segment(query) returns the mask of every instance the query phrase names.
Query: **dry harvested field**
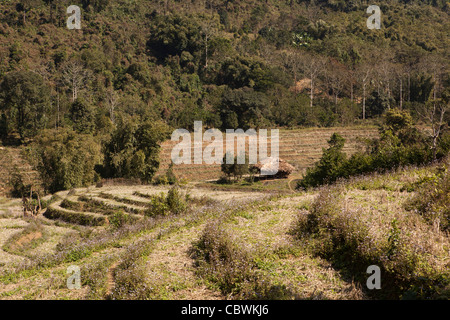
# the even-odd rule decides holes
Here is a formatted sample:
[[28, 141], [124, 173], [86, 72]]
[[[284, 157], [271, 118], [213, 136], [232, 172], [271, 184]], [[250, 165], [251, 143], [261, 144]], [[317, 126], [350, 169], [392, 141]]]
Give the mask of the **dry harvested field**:
[[[279, 144], [272, 144], [270, 139], [271, 133], [268, 129], [267, 149], [270, 156], [271, 147], [278, 147], [280, 158], [293, 165], [296, 169], [293, 176], [300, 176], [320, 158], [322, 154], [322, 148], [328, 148], [327, 141], [334, 132], [341, 134], [346, 140], [346, 144], [343, 151], [350, 155], [357, 151], [361, 146], [360, 142], [364, 139], [374, 138], [378, 136], [378, 129], [374, 126], [360, 126], [362, 127], [324, 128], [311, 128], [279, 131]], [[184, 178], [190, 181], [199, 181], [211, 179], [218, 179], [221, 175], [220, 165], [209, 165], [204, 163], [200, 165], [183, 165], [174, 166], [174, 173], [180, 178]], [[174, 146], [178, 143], [170, 140], [162, 144], [162, 149], [160, 155], [161, 161], [161, 165], [157, 175], [163, 174], [167, 169], [171, 161], [171, 153]], [[203, 148], [206, 148], [209, 142], [203, 142]], [[193, 159], [194, 152], [192, 148], [191, 154]], [[224, 140], [224, 151], [225, 149], [225, 137]]]
[[[177, 199], [188, 204], [182, 211], [163, 210], [154, 203], [166, 197], [172, 187], [166, 186], [112, 186], [81, 188], [54, 194], [44, 214], [35, 220], [21, 217], [20, 201], [3, 199], [0, 206], [0, 299], [170, 299], [375, 299], [380, 297], [399, 298], [412, 288], [395, 287], [395, 283], [402, 283], [396, 272], [409, 268], [420, 278], [439, 279], [440, 295], [448, 295], [449, 239], [447, 232], [439, 230], [416, 213], [405, 209], [405, 203], [415, 196], [415, 191], [405, 191], [404, 187], [433, 174], [433, 168], [409, 168], [391, 173], [350, 180], [338, 194], [333, 186], [306, 192], [291, 192], [286, 180], [277, 181], [273, 188], [269, 184], [262, 190], [236, 187], [230, 190], [215, 188], [213, 183], [192, 183], [179, 186]], [[319, 233], [315, 236], [306, 236], [304, 222], [324, 208], [330, 207], [329, 200], [339, 209], [330, 222], [335, 231], [344, 228], [348, 234], [347, 253], [357, 258], [367, 253], [384, 268], [395, 271], [376, 294], [367, 288], [365, 271], [371, 260], [357, 259], [353, 269], [339, 263], [339, 259], [326, 251], [326, 243], [334, 234]], [[400, 254], [386, 262], [381, 254], [392, 236], [392, 222], [394, 218], [398, 221], [397, 236], [407, 258]], [[80, 267], [81, 289], [68, 289], [66, 269], [70, 266]], [[356, 247], [351, 245], [351, 235], [364, 231], [366, 236]], [[413, 275], [409, 283], [417, 286]], [[327, 198], [331, 193], [336, 198]]]
[[[235, 240], [246, 244], [242, 247], [260, 257], [257, 263], [263, 265], [266, 257], [278, 250], [292, 246], [292, 240], [288, 232], [298, 213], [314, 199], [315, 193], [291, 196], [278, 196], [274, 193], [210, 190], [189, 185], [182, 188], [182, 194], [189, 193], [190, 209], [177, 215], [172, 214], [162, 217], [145, 217], [142, 213], [149, 201], [149, 196], [168, 192], [169, 187], [142, 186], [111, 186], [100, 188], [87, 188], [57, 193], [47, 210], [62, 213], [58, 218], [48, 219], [48, 212], [35, 221], [22, 219], [17, 201], [3, 202], [0, 217], [0, 255], [1, 277], [0, 298], [7, 299], [132, 299], [138, 298], [161, 299], [221, 299], [232, 298], [233, 294], [224, 292], [213, 282], [202, 276], [192, 252], [194, 245], [201, 237], [207, 225], [228, 217], [227, 229], [235, 235]], [[345, 280], [325, 261], [318, 258], [304, 256], [303, 254], [287, 254], [270, 273], [275, 281], [296, 293], [292, 297], [315, 298], [349, 298], [360, 297], [361, 293], [352, 283]], [[76, 211], [62, 207], [63, 199], [79, 204], [92, 199], [112, 208], [128, 208], [124, 212], [139, 219], [131, 225], [114, 228], [106, 219], [101, 223], [89, 226], [90, 219], [72, 219], [75, 215], [91, 217], [109, 217], [101, 212], [105, 206], [99, 205], [100, 210], [89, 212], [86, 208]], [[69, 290], [66, 285], [66, 268], [74, 264], [81, 268], [82, 289], [78, 290]], [[268, 266], [261, 267], [261, 272], [269, 272]]]
[[[350, 299], [449, 298], [450, 245], [448, 232], [436, 219], [430, 220], [409, 205], [421, 192], [418, 186], [444, 172], [436, 166], [399, 169], [390, 173], [369, 175], [308, 191], [296, 191], [294, 179], [301, 176], [304, 169], [320, 158], [321, 152], [334, 129], [309, 130], [281, 131], [280, 156], [295, 165], [297, 170], [289, 179], [263, 180], [253, 183], [221, 184], [204, 180], [216, 178], [219, 169], [201, 165], [190, 170], [175, 167], [175, 173], [191, 181], [177, 187], [156, 185], [121, 185], [107, 184], [63, 191], [46, 197], [47, 205], [43, 213], [35, 219], [23, 217], [21, 199], [0, 198], [0, 299], [165, 299], [169, 300], [214, 299]], [[358, 146], [356, 137], [367, 138], [377, 135], [374, 128], [358, 129], [342, 129], [349, 135], [347, 153], [352, 153]], [[381, 290], [368, 290], [366, 268], [374, 264], [380, 266], [383, 276]], [[80, 270], [80, 289], [68, 289], [68, 268], [74, 266]], [[169, 142], [163, 148], [163, 173], [168, 148]]]

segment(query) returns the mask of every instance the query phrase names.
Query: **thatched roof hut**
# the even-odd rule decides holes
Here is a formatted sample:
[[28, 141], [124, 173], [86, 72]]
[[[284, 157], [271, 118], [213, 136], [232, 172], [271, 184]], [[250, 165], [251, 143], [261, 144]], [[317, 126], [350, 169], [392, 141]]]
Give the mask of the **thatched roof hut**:
[[277, 159], [272, 158], [268, 158], [261, 161], [256, 164], [251, 166], [251, 169], [255, 169], [260, 175], [262, 170], [264, 166], [265, 175], [271, 175], [267, 173], [271, 173], [273, 177], [278, 178], [287, 178], [295, 169], [295, 167], [291, 165], [282, 159], [278, 159], [278, 168], [277, 165]]

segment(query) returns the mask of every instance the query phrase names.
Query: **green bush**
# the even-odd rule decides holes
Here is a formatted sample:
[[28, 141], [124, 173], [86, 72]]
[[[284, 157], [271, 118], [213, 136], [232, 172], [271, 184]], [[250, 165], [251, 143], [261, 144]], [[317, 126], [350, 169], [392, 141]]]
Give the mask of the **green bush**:
[[151, 197], [151, 202], [150, 200], [149, 208], [145, 210], [144, 214], [147, 216], [167, 215], [169, 210], [168, 211], [168, 206], [166, 202], [166, 197], [163, 192], [159, 195], [155, 195]]
[[117, 211], [109, 217], [109, 222], [111, 226], [115, 229], [117, 229], [121, 227], [126, 224], [129, 220], [129, 216], [122, 211], [120, 210], [118, 211]]
[[172, 213], [177, 214], [181, 213], [185, 211], [187, 207], [186, 200], [185, 196], [183, 196], [179, 188], [175, 186], [170, 189], [167, 196], [166, 201], [167, 205], [169, 209]]
[[343, 137], [336, 133], [334, 133], [328, 142], [329, 148], [325, 150], [323, 148], [323, 156], [314, 168], [308, 168], [305, 177], [298, 183], [298, 188], [303, 188], [314, 187], [326, 183], [331, 183], [344, 174], [343, 172], [345, 167], [346, 156], [342, 150], [344, 146], [345, 140]]
[[173, 170], [173, 162], [171, 162], [168, 169], [165, 173], [164, 175], [159, 176], [155, 178], [154, 184], [157, 185], [173, 185], [178, 183], [178, 180]]
[[105, 225], [106, 221], [105, 217], [99, 216], [95, 216], [90, 214], [79, 212], [71, 212], [57, 209], [51, 206], [44, 212], [44, 217], [51, 219], [56, 219], [64, 221], [69, 223], [82, 225], [89, 226], [98, 226]]
[[447, 163], [438, 169], [438, 172], [431, 177], [422, 178], [410, 187], [411, 189], [416, 191], [415, 195], [405, 204], [405, 208], [410, 211], [414, 211], [423, 216], [430, 224], [437, 223], [442, 231], [446, 231], [450, 230], [450, 180], [448, 170], [448, 159]]
[[168, 192], [167, 197], [163, 192], [159, 195], [155, 195], [151, 196], [151, 200], [147, 210], [143, 213], [148, 216], [167, 215], [171, 213], [174, 214], [178, 214], [184, 212], [187, 208], [187, 200], [186, 196], [183, 196], [178, 186], [174, 186]]
[[[329, 142], [329, 148], [323, 151], [322, 158], [317, 162], [313, 168], [308, 168], [306, 174], [298, 184], [297, 188], [305, 189], [318, 186], [323, 184], [332, 183], [338, 179], [378, 171], [385, 171], [402, 166], [411, 165], [419, 165], [428, 163], [432, 160], [432, 156], [426, 137], [412, 126], [412, 119], [408, 112], [396, 109], [392, 109], [387, 111], [384, 117], [384, 122], [380, 128], [380, 138], [369, 141], [366, 145], [366, 151], [361, 151], [354, 154], [348, 159], [342, 151], [345, 141], [340, 135], [334, 133]], [[438, 154], [442, 157], [442, 153]]]

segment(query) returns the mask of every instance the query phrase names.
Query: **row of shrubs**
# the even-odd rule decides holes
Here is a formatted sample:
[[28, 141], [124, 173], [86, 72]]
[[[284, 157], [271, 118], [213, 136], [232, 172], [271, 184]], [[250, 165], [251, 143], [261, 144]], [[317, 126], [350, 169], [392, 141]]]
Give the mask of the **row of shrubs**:
[[431, 141], [425, 134], [412, 125], [412, 119], [407, 111], [392, 109], [387, 112], [384, 117], [384, 124], [380, 126], [380, 137], [365, 142], [365, 150], [357, 152], [349, 158], [343, 151], [345, 139], [337, 133], [333, 134], [328, 142], [328, 149], [323, 149], [323, 155], [313, 168], [308, 168], [306, 174], [296, 187], [299, 189], [306, 189], [332, 183], [339, 179], [378, 171], [382, 172], [409, 165], [421, 165], [429, 163], [435, 160], [444, 158], [450, 153], [450, 132], [444, 130], [439, 138], [435, 149], [430, 148]]
[[336, 185], [322, 189], [307, 215], [299, 214], [298, 221], [293, 231], [295, 235], [312, 253], [330, 260], [338, 267], [352, 275], [358, 281], [365, 284], [368, 276], [366, 272], [368, 266], [373, 265], [379, 266], [382, 272], [382, 290], [375, 290], [368, 293], [380, 298], [396, 299], [401, 298], [421, 298], [426, 299], [443, 297], [448, 299], [450, 295], [450, 271], [442, 266], [442, 262], [449, 254], [444, 248], [448, 243], [447, 237], [441, 238], [435, 232], [434, 228], [426, 224], [418, 215], [412, 214], [408, 215], [388, 213], [371, 216], [368, 212], [347, 209], [345, 197], [348, 191], [345, 185], [338, 183]]
[[135, 200], [123, 197], [116, 196], [108, 193], [101, 192], [98, 196], [100, 197], [100, 198], [113, 200], [119, 202], [125, 203], [131, 205], [139, 206], [144, 207], [148, 205], [148, 202], [138, 201], [140, 200]]
[[113, 215], [117, 210], [117, 209], [105, 206], [101, 203], [94, 200], [90, 201], [92, 199], [85, 198], [86, 201], [80, 200], [82, 201], [72, 201], [66, 198], [61, 202], [60, 207], [66, 209], [73, 211], [85, 212], [100, 213], [106, 215]]
[[[174, 186], [168, 191], [167, 196], [164, 192], [158, 195], [149, 195], [136, 192], [133, 194], [147, 198], [151, 201], [145, 203], [147, 208], [143, 210], [128, 207], [109, 204], [91, 198], [87, 196], [79, 196], [77, 202], [65, 199], [60, 204], [61, 209], [56, 206], [49, 206], [44, 214], [47, 219], [58, 219], [70, 223], [88, 226], [100, 226], [106, 223], [118, 228], [125, 224], [136, 220], [137, 216], [126, 214], [124, 212], [135, 214], [143, 214], [147, 217], [164, 216], [171, 214], [179, 214], [187, 210], [188, 206], [187, 203], [190, 201], [189, 194], [183, 194], [178, 186]], [[103, 193], [102, 192], [101, 197], [120, 201], [122, 198]], [[134, 200], [129, 199], [131, 204], [137, 204]], [[108, 216], [108, 218], [96, 214], [98, 213]]]
[[105, 216], [96, 215], [91, 213], [83, 212], [78, 212], [70, 211], [59, 209], [54, 206], [49, 206], [43, 215], [48, 219], [57, 220], [61, 220], [68, 223], [81, 225], [88, 226], [101, 226], [105, 224], [107, 220]]
[[111, 204], [98, 200], [92, 198], [84, 195], [79, 197], [78, 196], [78, 201], [83, 203], [86, 209], [87, 208], [92, 209], [94, 213], [100, 210], [101, 211], [106, 213], [104, 214], [111, 214], [117, 211], [118, 210], [122, 210], [129, 213], [136, 214], [140, 214], [142, 210], [140, 209], [129, 207], [125, 205], [119, 205]]
[[[48, 235], [45, 229], [41, 223], [37, 220], [33, 219], [22, 231], [14, 234], [10, 237], [2, 247], [3, 250], [12, 254], [21, 255], [26, 254], [27, 251], [36, 247], [41, 243], [45, 241]], [[19, 244], [18, 241], [22, 238], [28, 235], [38, 233], [41, 235], [31, 239], [31, 241]]]

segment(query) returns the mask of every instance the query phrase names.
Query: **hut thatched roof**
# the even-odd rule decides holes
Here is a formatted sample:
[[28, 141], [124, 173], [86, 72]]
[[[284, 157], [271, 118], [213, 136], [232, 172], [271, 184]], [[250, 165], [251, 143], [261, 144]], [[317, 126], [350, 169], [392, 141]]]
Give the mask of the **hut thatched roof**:
[[261, 172], [261, 170], [264, 166], [264, 171], [267, 172], [273, 172], [273, 175], [282, 176], [287, 176], [291, 174], [295, 169], [296, 168], [284, 160], [280, 159], [278, 159], [278, 167], [277, 164], [277, 159], [273, 158], [268, 158], [266, 159], [261, 161], [254, 165], [252, 166], [257, 169]]

